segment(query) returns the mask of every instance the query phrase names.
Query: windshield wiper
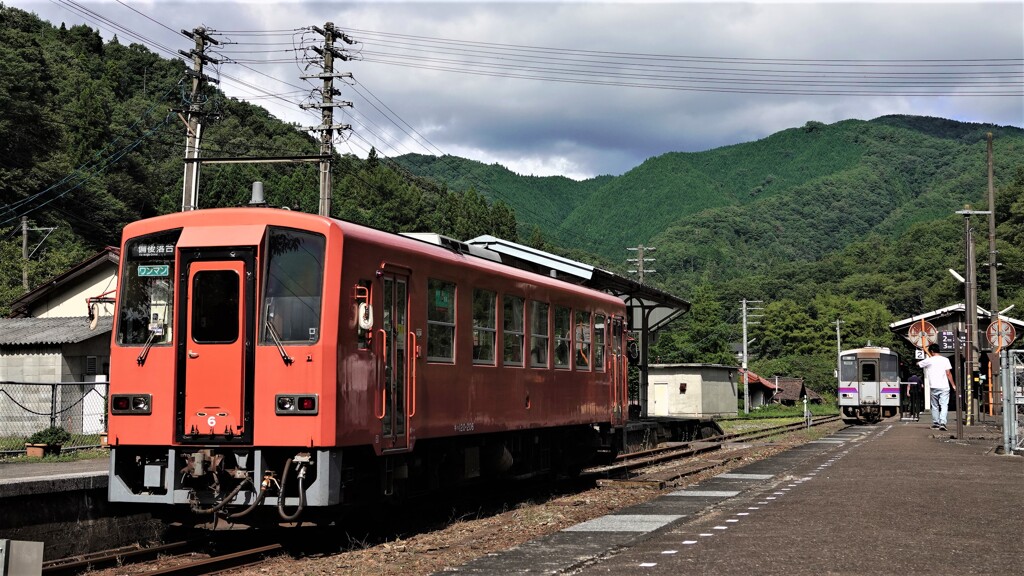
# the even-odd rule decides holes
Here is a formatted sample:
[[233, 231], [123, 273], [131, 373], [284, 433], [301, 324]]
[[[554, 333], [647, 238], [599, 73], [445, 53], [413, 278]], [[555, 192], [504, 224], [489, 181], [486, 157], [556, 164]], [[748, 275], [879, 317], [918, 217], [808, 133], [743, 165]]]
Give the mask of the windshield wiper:
[[144, 347], [137, 358], [137, 364], [140, 366], [144, 365], [149, 351], [151, 348], [156, 335], [156, 331], [151, 331], [149, 337], [145, 343]]
[[271, 337], [271, 338], [276, 345], [284, 363], [287, 365], [293, 364], [293, 359], [287, 353], [279, 337], [275, 328], [268, 317], [266, 321], [266, 326]]

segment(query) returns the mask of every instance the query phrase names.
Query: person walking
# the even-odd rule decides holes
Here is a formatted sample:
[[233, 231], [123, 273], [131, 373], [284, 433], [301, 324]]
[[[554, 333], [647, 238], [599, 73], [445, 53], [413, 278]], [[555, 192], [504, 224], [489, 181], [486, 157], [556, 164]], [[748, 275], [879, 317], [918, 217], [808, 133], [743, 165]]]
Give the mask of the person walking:
[[932, 424], [931, 428], [945, 431], [950, 391], [956, 392], [955, 385], [951, 370], [951, 365], [948, 359], [939, 354], [939, 344], [931, 343], [925, 351], [926, 358], [918, 362], [918, 366], [922, 368], [926, 381], [931, 391], [931, 406]]

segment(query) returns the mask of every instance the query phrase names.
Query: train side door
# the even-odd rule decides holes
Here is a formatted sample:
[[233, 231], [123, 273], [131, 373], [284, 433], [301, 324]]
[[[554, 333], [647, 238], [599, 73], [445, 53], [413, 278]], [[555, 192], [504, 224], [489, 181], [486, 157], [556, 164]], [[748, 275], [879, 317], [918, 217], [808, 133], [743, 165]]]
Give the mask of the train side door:
[[384, 451], [401, 450], [408, 447], [409, 427], [409, 368], [410, 357], [408, 347], [409, 334], [408, 329], [408, 276], [394, 273], [384, 273], [382, 277], [382, 330], [386, 347], [384, 352], [382, 382], [383, 392], [383, 403], [382, 434]]
[[619, 425], [624, 422], [624, 410], [626, 401], [628, 374], [628, 362], [624, 352], [624, 342], [626, 332], [623, 319], [616, 316], [609, 317], [611, 328], [608, 338], [611, 349], [609, 367], [612, 374], [611, 397], [613, 424]]
[[860, 404], [879, 404], [880, 400], [879, 365], [877, 359], [859, 360]]
[[251, 344], [253, 321], [254, 284], [252, 280], [252, 251], [231, 251], [226, 260], [197, 260], [198, 254], [184, 255], [179, 290], [185, 304], [179, 308], [179, 329], [176, 419], [176, 432], [179, 440], [189, 442], [251, 442], [252, 403]]

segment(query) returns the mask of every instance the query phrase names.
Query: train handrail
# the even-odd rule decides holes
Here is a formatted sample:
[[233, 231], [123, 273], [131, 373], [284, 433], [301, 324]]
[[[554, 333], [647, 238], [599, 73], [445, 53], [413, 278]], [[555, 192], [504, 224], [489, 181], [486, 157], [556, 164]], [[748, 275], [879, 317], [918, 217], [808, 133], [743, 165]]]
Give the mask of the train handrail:
[[408, 332], [408, 346], [407, 355], [409, 367], [406, 371], [408, 402], [410, 407], [408, 411], [408, 417], [411, 418], [416, 415], [416, 389], [417, 383], [416, 360], [416, 353], [418, 342], [415, 332]]
[[377, 382], [381, 389], [381, 405], [380, 414], [377, 415], [378, 420], [383, 420], [386, 414], [386, 387], [384, 384], [381, 372], [384, 372], [379, 368], [383, 363], [386, 368], [387, 356], [387, 333], [383, 328], [377, 330], [381, 337], [380, 339], [382, 351], [379, 359], [378, 360], [378, 371]]

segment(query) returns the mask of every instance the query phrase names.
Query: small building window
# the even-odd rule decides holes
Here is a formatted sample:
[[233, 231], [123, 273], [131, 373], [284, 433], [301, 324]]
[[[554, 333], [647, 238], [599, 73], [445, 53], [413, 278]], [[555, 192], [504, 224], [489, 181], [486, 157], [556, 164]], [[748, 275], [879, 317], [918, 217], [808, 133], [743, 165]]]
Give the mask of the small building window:
[[569, 368], [570, 364], [571, 336], [572, 336], [571, 319], [571, 312], [569, 308], [556, 306], [554, 310], [554, 323], [555, 343], [554, 364], [556, 368]]
[[580, 370], [589, 370], [591, 366], [591, 344], [592, 340], [591, 321], [591, 315], [589, 311], [585, 311], [575, 310], [574, 329], [575, 361], [576, 368]]
[[503, 299], [503, 360], [505, 366], [523, 366], [524, 332], [524, 299], [516, 296], [505, 295]]
[[496, 292], [474, 288], [473, 297], [473, 364], [494, 365], [495, 359], [496, 335]]
[[449, 362], [454, 362], [455, 314], [455, 284], [440, 280], [428, 279], [427, 325], [428, 331], [427, 354], [428, 361]]
[[544, 368], [548, 368], [548, 348], [550, 339], [549, 334], [549, 306], [547, 303], [532, 301], [530, 309], [530, 330], [531, 342], [530, 363], [531, 367]]

